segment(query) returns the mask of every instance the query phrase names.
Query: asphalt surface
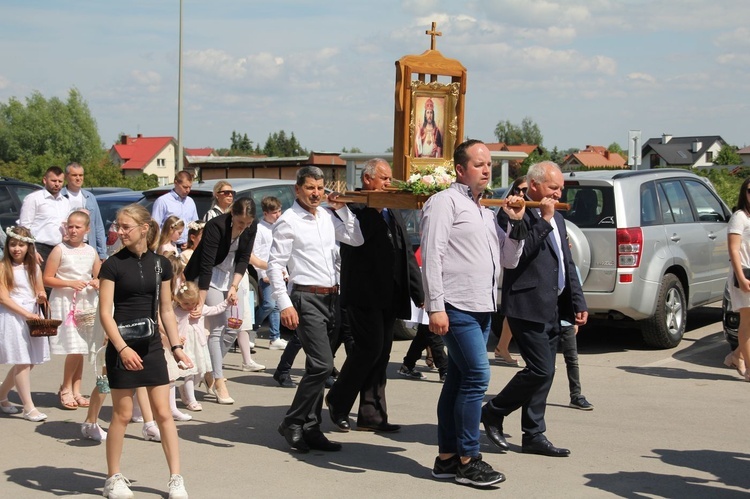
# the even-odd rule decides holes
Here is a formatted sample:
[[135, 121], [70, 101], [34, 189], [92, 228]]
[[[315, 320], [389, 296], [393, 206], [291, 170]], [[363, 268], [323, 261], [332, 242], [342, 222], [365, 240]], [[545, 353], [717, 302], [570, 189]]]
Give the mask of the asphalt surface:
[[[271, 376], [281, 352], [267, 350], [268, 340], [258, 339], [256, 359], [270, 369], [262, 373], [239, 372], [240, 354], [229, 353], [224, 363], [235, 405], [223, 406], [207, 400], [191, 422], [178, 423], [183, 473], [191, 498], [384, 497], [394, 498], [465, 497], [487, 494], [531, 498], [565, 497], [578, 498], [600, 497], [739, 498], [750, 494], [746, 429], [750, 385], [721, 363], [729, 348], [721, 335], [720, 309], [712, 307], [691, 311], [687, 334], [679, 347], [669, 350], [647, 350], [636, 331], [597, 324], [586, 328], [578, 335], [583, 393], [596, 407], [589, 413], [570, 408], [562, 355], [558, 356], [558, 373], [548, 401], [547, 436], [556, 445], [572, 449], [570, 458], [557, 458], [520, 454], [520, 416], [517, 412], [506, 418], [505, 431], [512, 449], [506, 455], [495, 450], [483, 435], [481, 441], [484, 459], [507, 475], [507, 481], [485, 491], [431, 478], [430, 472], [436, 453], [436, 401], [441, 388], [437, 372], [417, 364], [427, 374], [427, 381], [405, 380], [396, 373], [409, 342], [395, 342], [389, 369], [388, 397], [390, 421], [404, 426], [398, 434], [336, 433], [324, 408], [324, 429], [330, 438], [343, 444], [342, 452], [301, 454], [291, 451], [276, 430], [295, 392], [278, 386]], [[39, 424], [0, 414], [0, 468], [5, 479], [0, 481], [0, 497], [24, 498], [101, 495], [106, 472], [104, 445], [80, 438], [80, 425], [86, 410], [60, 410], [56, 394], [62, 371], [61, 356], [31, 372], [36, 406], [49, 415], [48, 422]], [[141, 424], [131, 424], [126, 438], [122, 467], [137, 497], [166, 497], [168, 473], [160, 444], [141, 439]], [[516, 369], [494, 365], [488, 398], [500, 390]], [[93, 389], [93, 371], [86, 369], [83, 379], [87, 390]], [[105, 404], [102, 426], [106, 428], [112, 410]], [[294, 378], [302, 374], [303, 356], [295, 363]], [[0, 375], [7, 373], [8, 366], [0, 366]], [[10, 401], [20, 402], [14, 392]], [[343, 350], [336, 362], [343, 362]]]

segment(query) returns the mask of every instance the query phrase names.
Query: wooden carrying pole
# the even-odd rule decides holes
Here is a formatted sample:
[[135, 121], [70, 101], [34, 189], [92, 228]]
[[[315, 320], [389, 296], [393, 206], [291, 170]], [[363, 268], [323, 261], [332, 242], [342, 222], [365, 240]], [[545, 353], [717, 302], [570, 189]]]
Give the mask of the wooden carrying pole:
[[[373, 208], [406, 209], [421, 209], [424, 203], [429, 196], [423, 195], [417, 195], [391, 188], [381, 191], [348, 191], [336, 198], [336, 201], [347, 203], [355, 203], [364, 204]], [[488, 198], [479, 200], [482, 206], [493, 207], [498, 207], [506, 205], [509, 200]], [[509, 205], [513, 207], [539, 208], [542, 203], [534, 201], [521, 200]], [[555, 209], [565, 211], [570, 210], [570, 204], [566, 203], [555, 203]]]

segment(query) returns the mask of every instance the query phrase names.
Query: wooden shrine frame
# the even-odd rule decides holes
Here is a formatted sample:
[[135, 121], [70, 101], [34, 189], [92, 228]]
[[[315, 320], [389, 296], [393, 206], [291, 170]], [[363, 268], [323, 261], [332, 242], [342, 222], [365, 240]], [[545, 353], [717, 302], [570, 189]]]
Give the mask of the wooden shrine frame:
[[[406, 55], [396, 62], [396, 72], [393, 159], [393, 178], [405, 180], [414, 169], [433, 164], [442, 164], [447, 160], [451, 160], [455, 146], [464, 139], [464, 116], [467, 70], [458, 60], [444, 57], [435, 47], [435, 37], [442, 34], [436, 31], [436, 25], [433, 21], [431, 30], [425, 32], [431, 36], [431, 48], [420, 55]], [[415, 137], [417, 122], [421, 122], [422, 118], [416, 116], [420, 102], [420, 97], [434, 95], [429, 92], [434, 92], [437, 97], [451, 102], [445, 106], [454, 113], [449, 120], [437, 117], [437, 121], [447, 123], [443, 139], [443, 149], [439, 158], [428, 159], [417, 157], [415, 153]], [[438, 77], [451, 80], [448, 82], [438, 82]], [[445, 145], [446, 140], [450, 138], [450, 146]]]

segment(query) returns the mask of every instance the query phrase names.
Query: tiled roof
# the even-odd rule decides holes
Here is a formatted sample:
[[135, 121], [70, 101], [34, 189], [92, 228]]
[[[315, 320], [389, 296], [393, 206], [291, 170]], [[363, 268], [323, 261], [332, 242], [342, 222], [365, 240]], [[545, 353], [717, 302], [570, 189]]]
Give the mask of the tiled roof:
[[615, 153], [611, 153], [605, 149], [603, 153], [585, 150], [574, 153], [565, 158], [563, 165], [577, 164], [589, 168], [599, 167], [614, 168], [623, 168], [627, 161], [619, 154]]
[[139, 136], [134, 138], [126, 135], [122, 137], [121, 141], [112, 147], [123, 162], [120, 169], [129, 170], [143, 170], [170, 142], [174, 142], [174, 137], [147, 137]]
[[184, 148], [183, 151], [186, 156], [210, 156], [214, 152], [213, 148], [207, 147], [205, 148]]

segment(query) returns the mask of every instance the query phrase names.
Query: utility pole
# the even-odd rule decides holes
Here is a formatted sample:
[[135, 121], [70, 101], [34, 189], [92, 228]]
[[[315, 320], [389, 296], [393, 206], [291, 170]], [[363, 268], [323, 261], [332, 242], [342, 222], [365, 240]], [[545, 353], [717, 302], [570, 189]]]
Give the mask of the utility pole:
[[178, 121], [177, 144], [177, 162], [176, 167], [177, 171], [182, 171], [184, 167], [183, 138], [182, 131], [182, 78], [183, 74], [182, 55], [182, 47], [183, 5], [183, 0], [180, 0], [179, 19], [179, 44], [178, 75]]

